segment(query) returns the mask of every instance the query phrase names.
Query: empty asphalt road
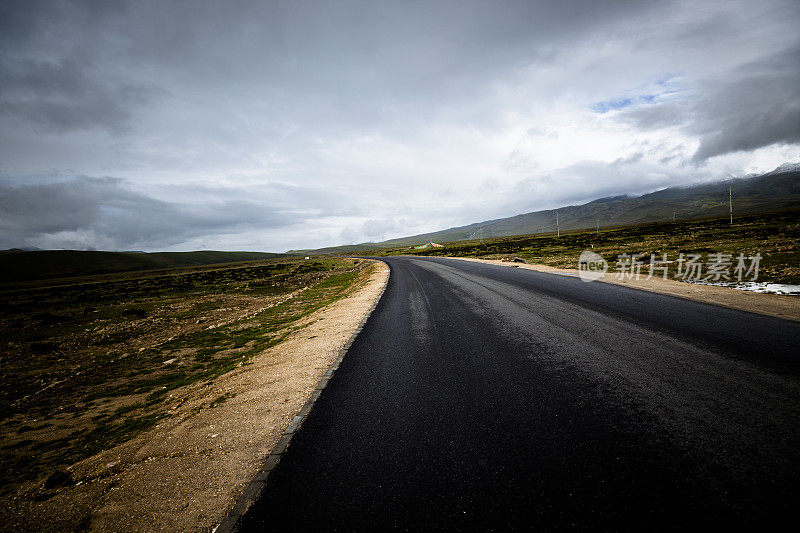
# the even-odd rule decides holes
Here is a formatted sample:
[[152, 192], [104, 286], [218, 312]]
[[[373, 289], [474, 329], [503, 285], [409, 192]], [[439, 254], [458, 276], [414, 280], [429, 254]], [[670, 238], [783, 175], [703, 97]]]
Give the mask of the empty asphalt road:
[[488, 530], [539, 529], [669, 530], [694, 525], [734, 529], [775, 526], [790, 518], [796, 526], [800, 504], [800, 324], [607, 284], [582, 282], [577, 278], [450, 259], [386, 258], [392, 273], [384, 296], [270, 478], [263, 494], [241, 522], [242, 531], [353, 530]]

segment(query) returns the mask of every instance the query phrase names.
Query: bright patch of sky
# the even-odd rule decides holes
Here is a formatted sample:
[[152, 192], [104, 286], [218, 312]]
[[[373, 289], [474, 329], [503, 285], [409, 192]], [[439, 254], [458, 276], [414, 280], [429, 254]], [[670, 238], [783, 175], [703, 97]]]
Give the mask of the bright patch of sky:
[[[605, 113], [609, 111], [621, 109], [630, 106], [635, 102], [630, 98], [621, 98], [619, 99], [613, 99], [608, 101], [595, 103], [591, 107], [592, 110], [598, 113]], [[647, 95], [642, 97], [642, 101], [651, 102], [656, 97], [653, 95]]]

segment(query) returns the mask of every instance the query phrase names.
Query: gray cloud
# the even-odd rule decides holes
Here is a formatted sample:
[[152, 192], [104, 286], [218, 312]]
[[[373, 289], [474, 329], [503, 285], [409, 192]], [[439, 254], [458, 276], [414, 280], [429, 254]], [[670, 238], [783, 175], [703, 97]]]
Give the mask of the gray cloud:
[[[797, 144], [800, 140], [800, 47], [792, 47], [737, 68], [731, 75], [731, 79], [717, 88], [709, 90], [709, 95], [696, 104], [696, 119], [687, 127], [701, 138], [701, 144], [694, 158], [700, 160], [734, 151], [751, 150], [776, 143]], [[711, 82], [706, 82], [710, 87], [715, 85]]]
[[495, 195], [506, 200], [498, 200], [498, 213], [494, 216], [502, 216], [583, 203], [599, 198], [626, 194], [637, 195], [672, 186], [710, 178], [709, 174], [698, 174], [696, 170], [689, 168], [675, 168], [644, 161], [645, 152], [638, 152], [629, 157], [619, 159], [610, 163], [601, 161], [583, 161], [546, 174], [540, 174], [518, 181], [508, 190], [493, 191]]
[[0, 62], [0, 113], [17, 119], [29, 121], [59, 133], [67, 132], [71, 130], [98, 127], [115, 133], [126, 128], [135, 107], [145, 104], [156, 89], [128, 83], [96, 82], [89, 74], [89, 65], [70, 58], [60, 62], [25, 60]]
[[[268, 114], [270, 121], [288, 128], [297, 123], [313, 123], [317, 133], [365, 127], [401, 127], [409, 119], [426, 120], [467, 98], [484, 99], [486, 85], [527, 65], [556, 60], [560, 44], [605, 21], [613, 21], [622, 11], [631, 17], [653, 9], [657, 2], [598, 2], [587, 0], [566, 3], [548, 0], [533, 3], [525, 1], [507, 1], [501, 10], [489, 1], [405, 3], [387, 1], [305, 2], [133, 2], [12, 2], [1, 18], [17, 38], [7, 47], [3, 86], [23, 86], [24, 100], [3, 97], [5, 112], [51, 124], [62, 131], [96, 125], [111, 127], [125, 123], [137, 109], [150, 86], [172, 85], [162, 102], [179, 113], [187, 104], [210, 117], [228, 110], [208, 108], [212, 97], [224, 106], [231, 97], [240, 105], [257, 104], [250, 112]], [[479, 121], [491, 120], [491, 115], [479, 113]]]
[[[646, 190], [766, 166], [799, 148], [798, 65], [800, 6], [795, 0], [708, 0], [700, 10], [693, 1], [483, 0], [413, 2], [391, 1], [201, 1], [7, 0], [0, 4], [0, 189], [3, 195], [3, 242], [15, 245], [172, 249], [203, 246], [278, 250], [400, 236], [603, 195]], [[119, 176], [121, 181], [74, 177]]]
[[291, 226], [299, 221], [299, 216], [276, 205], [267, 205], [239, 199], [235, 200], [208, 201], [193, 204], [162, 201], [130, 190], [122, 180], [110, 178], [79, 177], [71, 180], [31, 185], [0, 185], [0, 247], [24, 246], [123, 249], [149, 249], [173, 246], [200, 236], [218, 235], [248, 229], [272, 230]]
[[688, 134], [699, 138], [700, 144], [692, 159], [699, 162], [732, 152], [753, 150], [778, 143], [800, 144], [800, 46], [792, 46], [738, 66], [713, 79], [701, 79], [693, 90], [682, 99], [668, 98], [664, 101], [627, 110], [620, 114], [620, 118], [646, 129], [669, 127], [679, 127]]
[[638, 127], [650, 129], [686, 125], [691, 119], [691, 114], [686, 105], [682, 103], [668, 102], [630, 109], [621, 114], [621, 119], [635, 123]]
[[[127, 128], [128, 123], [138, 107], [146, 103], [159, 90], [128, 79], [116, 69], [103, 62], [95, 47], [102, 49], [109, 36], [94, 42], [79, 40], [89, 37], [95, 28], [114, 18], [125, 14], [125, 5], [120, 2], [67, 2], [55, 3], [35, 1], [28, 2], [6, 2], [0, 10], [0, 31], [3, 35], [4, 53], [0, 55], [0, 114], [51, 132], [60, 133], [89, 128], [99, 128], [112, 132], [119, 132]], [[70, 25], [65, 25], [64, 20], [72, 21]]]

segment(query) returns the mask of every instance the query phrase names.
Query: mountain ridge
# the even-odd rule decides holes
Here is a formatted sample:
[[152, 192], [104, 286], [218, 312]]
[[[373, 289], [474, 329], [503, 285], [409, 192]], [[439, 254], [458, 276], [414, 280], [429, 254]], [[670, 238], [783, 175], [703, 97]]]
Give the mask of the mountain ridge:
[[[502, 237], [527, 234], [592, 228], [599, 223], [600, 227], [616, 226], [676, 219], [703, 218], [726, 215], [728, 211], [728, 188], [733, 187], [734, 214], [772, 211], [800, 206], [800, 163], [787, 162], [766, 173], [667, 188], [637, 196], [618, 195], [595, 199], [586, 203], [524, 213], [431, 232], [381, 241], [304, 250], [293, 250], [286, 253], [342, 253], [380, 248], [418, 245], [430, 242], [450, 242], [480, 238]], [[558, 228], [556, 224], [556, 213], [558, 213]]]

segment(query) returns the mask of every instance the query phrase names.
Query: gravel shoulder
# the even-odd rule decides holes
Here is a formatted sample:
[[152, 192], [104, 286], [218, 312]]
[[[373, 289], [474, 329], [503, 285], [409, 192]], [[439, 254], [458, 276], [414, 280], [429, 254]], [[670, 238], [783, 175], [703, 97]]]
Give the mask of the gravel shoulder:
[[388, 265], [377, 261], [371, 273], [350, 295], [305, 317], [281, 343], [254, 357], [251, 364], [238, 368], [209, 383], [186, 387], [173, 397], [175, 404], [170, 417], [151, 430], [127, 442], [74, 465], [69, 472], [77, 484], [61, 489], [43, 502], [21, 495], [11, 508], [2, 509], [5, 524], [12, 530], [60, 531], [69, 530], [113, 531], [210, 531], [225, 517], [275, 445], [286, 427], [303, 406], [321, 378], [380, 294], [389, 277]]
[[[800, 299], [793, 296], [747, 292], [733, 288], [693, 284], [655, 277], [648, 280], [643, 277], [639, 279], [616, 279], [614, 273], [606, 273], [599, 281], [664, 294], [695, 301], [796, 321], [800, 321]], [[556, 268], [544, 265], [516, 263], [506, 261], [459, 257], [449, 257], [454, 259], [519, 268], [561, 275], [578, 276], [578, 269]]]

